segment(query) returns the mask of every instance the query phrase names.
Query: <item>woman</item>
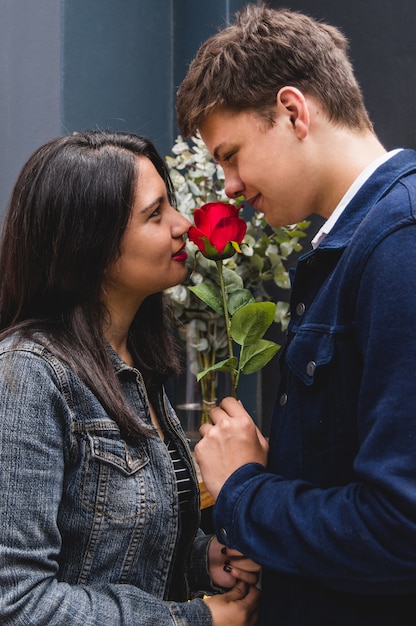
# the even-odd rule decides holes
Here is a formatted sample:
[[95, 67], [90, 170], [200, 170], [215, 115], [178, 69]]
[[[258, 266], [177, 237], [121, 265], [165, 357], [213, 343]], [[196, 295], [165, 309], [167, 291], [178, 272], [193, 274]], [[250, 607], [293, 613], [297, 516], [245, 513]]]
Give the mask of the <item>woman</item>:
[[[148, 139], [128, 134], [94, 131], [54, 139], [36, 151], [23, 168], [16, 184], [4, 223], [0, 252], [0, 486], [3, 500], [0, 512], [0, 621], [4, 626], [14, 624], [103, 626], [173, 624], [254, 624], [257, 597], [255, 565], [199, 533], [198, 493], [195, 473], [184, 434], [163, 390], [163, 380], [178, 371], [178, 351], [162, 303], [161, 291], [182, 281], [186, 275], [184, 239], [190, 223], [173, 208], [173, 190], [164, 163]], [[212, 595], [187, 601], [193, 592], [203, 590]], [[214, 591], [230, 587], [230, 591], [212, 596]]]

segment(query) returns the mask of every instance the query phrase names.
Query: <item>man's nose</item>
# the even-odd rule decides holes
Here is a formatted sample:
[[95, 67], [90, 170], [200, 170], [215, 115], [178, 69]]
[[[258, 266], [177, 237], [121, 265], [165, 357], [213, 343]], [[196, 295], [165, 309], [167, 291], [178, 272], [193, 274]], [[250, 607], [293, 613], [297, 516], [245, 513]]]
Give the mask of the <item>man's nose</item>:
[[244, 186], [242, 182], [239, 178], [234, 176], [235, 177], [226, 177], [225, 182], [224, 189], [227, 196], [231, 199], [233, 199], [241, 195], [244, 195]]

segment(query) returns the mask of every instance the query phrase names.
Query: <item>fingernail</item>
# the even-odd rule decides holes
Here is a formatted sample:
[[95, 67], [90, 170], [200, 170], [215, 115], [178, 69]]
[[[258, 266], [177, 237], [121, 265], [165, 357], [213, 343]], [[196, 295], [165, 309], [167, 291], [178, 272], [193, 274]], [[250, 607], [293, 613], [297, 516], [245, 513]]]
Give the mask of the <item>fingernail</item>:
[[225, 546], [221, 549], [221, 552], [224, 556], [227, 552], [227, 548]]

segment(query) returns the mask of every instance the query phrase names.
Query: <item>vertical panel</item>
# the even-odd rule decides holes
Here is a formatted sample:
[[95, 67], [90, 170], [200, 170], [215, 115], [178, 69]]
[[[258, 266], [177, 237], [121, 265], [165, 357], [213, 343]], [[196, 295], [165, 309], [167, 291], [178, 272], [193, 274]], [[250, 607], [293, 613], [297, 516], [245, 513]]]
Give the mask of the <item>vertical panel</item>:
[[245, 4], [244, 0], [211, 0], [207, 2], [203, 0], [173, 0], [174, 18], [174, 81], [176, 90], [186, 74], [187, 69], [201, 43], [228, 23], [230, 19]]
[[171, 28], [172, 21], [171, 0], [122, 0], [116, 3], [110, 0], [65, 0], [64, 42], [64, 124], [67, 131], [98, 127], [132, 131], [150, 136], [162, 152], [168, 149], [172, 132], [172, 73]]
[[25, 0], [2, 0], [0, 4], [0, 194], [0, 218], [3, 213], [16, 178], [23, 164], [36, 147], [48, 139], [60, 133], [60, 59], [60, 3], [55, 0], [38, 0], [32, 3]]

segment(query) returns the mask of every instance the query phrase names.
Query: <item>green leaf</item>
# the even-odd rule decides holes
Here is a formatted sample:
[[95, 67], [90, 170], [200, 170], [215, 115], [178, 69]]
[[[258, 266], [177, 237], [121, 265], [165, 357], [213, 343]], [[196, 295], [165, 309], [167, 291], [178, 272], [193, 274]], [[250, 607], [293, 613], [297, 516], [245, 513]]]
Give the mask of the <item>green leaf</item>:
[[280, 324], [282, 323], [284, 319], [289, 317], [289, 302], [284, 302], [280, 299], [276, 304], [276, 312], [274, 317], [274, 321]]
[[273, 277], [275, 284], [279, 287], [283, 289], [290, 289], [291, 286], [289, 274], [285, 271], [283, 272], [274, 272], [274, 276]]
[[240, 368], [244, 374], [251, 374], [263, 368], [274, 356], [280, 348], [280, 345], [270, 341], [261, 339], [255, 344], [253, 344], [246, 347], [241, 351], [240, 360]]
[[[307, 220], [303, 220], [305, 221], [299, 222], [295, 225], [297, 229], [301, 229], [302, 231], [306, 229], [310, 226], [311, 222], [312, 221]], [[296, 229], [293, 232], [298, 236], [299, 234]], [[303, 232], [302, 235], [304, 234]]]
[[248, 289], [238, 289], [230, 294], [227, 299], [227, 307], [229, 312], [231, 316], [240, 308], [252, 302], [255, 302], [254, 296], [252, 294]]
[[199, 381], [206, 375], [210, 372], [215, 371], [226, 371], [230, 372], [236, 369], [238, 361], [237, 362], [237, 357], [231, 357], [227, 359], [222, 361], [221, 361], [206, 369], [202, 371], [197, 374], [197, 381]]
[[283, 263], [281, 256], [275, 253], [270, 252], [268, 255], [271, 265], [275, 273], [276, 272], [285, 272], [287, 271]]
[[188, 286], [188, 289], [220, 315], [224, 314], [221, 294], [219, 289], [215, 285], [208, 283], [202, 283], [192, 286]]
[[265, 265], [265, 259], [264, 252], [262, 256], [256, 253], [255, 253], [251, 259], [251, 264], [260, 272], [262, 271]]
[[228, 293], [237, 290], [235, 289], [240, 289], [244, 288], [243, 281], [241, 277], [233, 270], [228, 269], [227, 267], [223, 266], [223, 274], [226, 291]]
[[231, 320], [231, 336], [236, 343], [243, 346], [253, 344], [261, 338], [274, 320], [275, 306], [274, 302], [255, 302], [246, 305], [236, 311]]

